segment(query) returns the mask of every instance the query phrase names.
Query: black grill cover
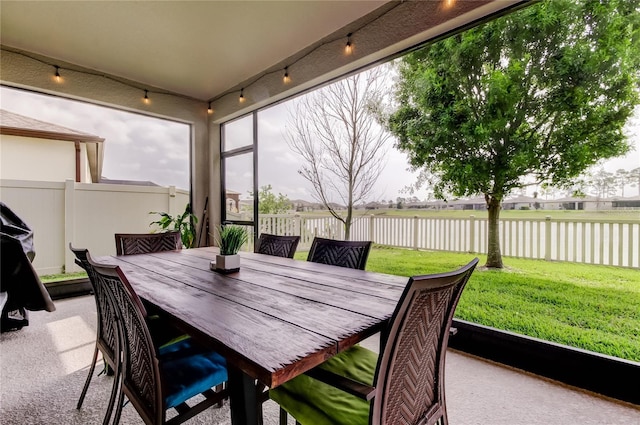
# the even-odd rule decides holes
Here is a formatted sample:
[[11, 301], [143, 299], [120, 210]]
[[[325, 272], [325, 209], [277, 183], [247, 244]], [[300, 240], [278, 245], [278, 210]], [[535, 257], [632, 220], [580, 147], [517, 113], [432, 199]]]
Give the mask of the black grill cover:
[[0, 292], [6, 292], [6, 302], [2, 309], [2, 331], [13, 329], [18, 329], [28, 324], [28, 318], [25, 310], [37, 311], [39, 310], [54, 311], [55, 307], [46, 289], [40, 280], [31, 263], [35, 257], [35, 252], [33, 246], [33, 232], [8, 206], [0, 202], [0, 237], [1, 241], [0, 252]]

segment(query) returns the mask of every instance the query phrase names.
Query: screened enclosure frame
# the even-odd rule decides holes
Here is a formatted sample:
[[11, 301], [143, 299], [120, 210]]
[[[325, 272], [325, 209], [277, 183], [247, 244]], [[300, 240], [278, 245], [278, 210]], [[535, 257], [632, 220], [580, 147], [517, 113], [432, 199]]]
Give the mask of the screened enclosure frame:
[[[258, 215], [258, 161], [257, 156], [258, 130], [258, 109], [248, 114], [227, 122], [220, 124], [220, 170], [221, 192], [220, 207], [221, 205], [221, 225], [230, 224], [244, 226], [253, 228], [253, 233], [254, 245], [257, 241], [256, 222]], [[227, 214], [226, 202], [227, 186], [226, 172], [228, 159], [240, 156], [247, 154], [252, 154], [252, 169], [253, 177], [252, 181], [253, 201], [253, 209], [252, 220], [239, 220], [229, 218]], [[248, 117], [252, 117], [251, 123], [252, 127], [252, 140], [250, 144], [225, 151], [226, 137], [226, 128], [228, 125]]]

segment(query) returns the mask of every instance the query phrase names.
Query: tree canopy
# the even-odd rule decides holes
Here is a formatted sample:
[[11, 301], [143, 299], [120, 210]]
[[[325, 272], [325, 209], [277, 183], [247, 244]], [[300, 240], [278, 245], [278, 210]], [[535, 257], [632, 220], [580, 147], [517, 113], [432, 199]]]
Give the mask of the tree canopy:
[[280, 192], [276, 196], [272, 191], [272, 185], [266, 185], [259, 188], [258, 196], [259, 214], [280, 214], [285, 213], [291, 208], [292, 204], [288, 197]]
[[400, 75], [395, 94], [398, 107], [386, 123], [398, 139], [398, 147], [409, 155], [410, 165], [432, 177], [434, 194], [439, 198], [484, 195], [489, 213], [489, 241], [487, 267], [502, 267], [498, 230], [500, 203], [510, 192], [526, 185], [525, 177], [534, 177], [535, 183], [564, 187], [599, 160], [623, 155], [630, 148], [622, 128], [638, 103], [640, 57], [639, 2], [626, 0], [589, 1], [577, 0], [555, 0], [538, 3], [430, 45], [403, 57], [399, 65]]

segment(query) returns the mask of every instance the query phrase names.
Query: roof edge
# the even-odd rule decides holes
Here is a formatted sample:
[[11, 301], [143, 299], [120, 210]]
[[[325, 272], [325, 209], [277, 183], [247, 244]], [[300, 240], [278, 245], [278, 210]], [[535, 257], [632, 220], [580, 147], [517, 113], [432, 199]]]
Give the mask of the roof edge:
[[54, 140], [90, 143], [102, 143], [106, 140], [97, 136], [55, 132], [46, 131], [2, 126], [0, 124], [0, 134], [17, 136], [22, 137], [30, 137]]

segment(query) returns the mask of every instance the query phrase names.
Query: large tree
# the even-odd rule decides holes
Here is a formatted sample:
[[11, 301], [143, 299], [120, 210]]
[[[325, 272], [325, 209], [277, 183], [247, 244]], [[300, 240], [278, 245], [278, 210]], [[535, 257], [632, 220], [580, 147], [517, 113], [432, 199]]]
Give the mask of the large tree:
[[[377, 118], [385, 91], [385, 67], [379, 67], [346, 78], [309, 94], [300, 99], [290, 111], [290, 119], [287, 126], [286, 137], [290, 148], [301, 157], [300, 175], [312, 184], [314, 198], [323, 204], [334, 217], [343, 223], [345, 239], [349, 241], [354, 206], [366, 202], [385, 164], [383, 148], [391, 135], [378, 124]], [[338, 205], [345, 206], [345, 211], [340, 210]]]
[[637, 103], [640, 62], [638, 0], [587, 1], [575, 0], [553, 0], [539, 3], [438, 42], [405, 56], [399, 64], [400, 76], [396, 93], [398, 108], [388, 119], [389, 128], [398, 138], [398, 147], [409, 154], [411, 165], [435, 177], [434, 190], [438, 197], [484, 195], [488, 211], [488, 267], [503, 267], [499, 241], [499, 217], [502, 200], [513, 190], [528, 184], [549, 184], [559, 187], [565, 186], [600, 159], [615, 157], [627, 153], [629, 146], [622, 129]]

